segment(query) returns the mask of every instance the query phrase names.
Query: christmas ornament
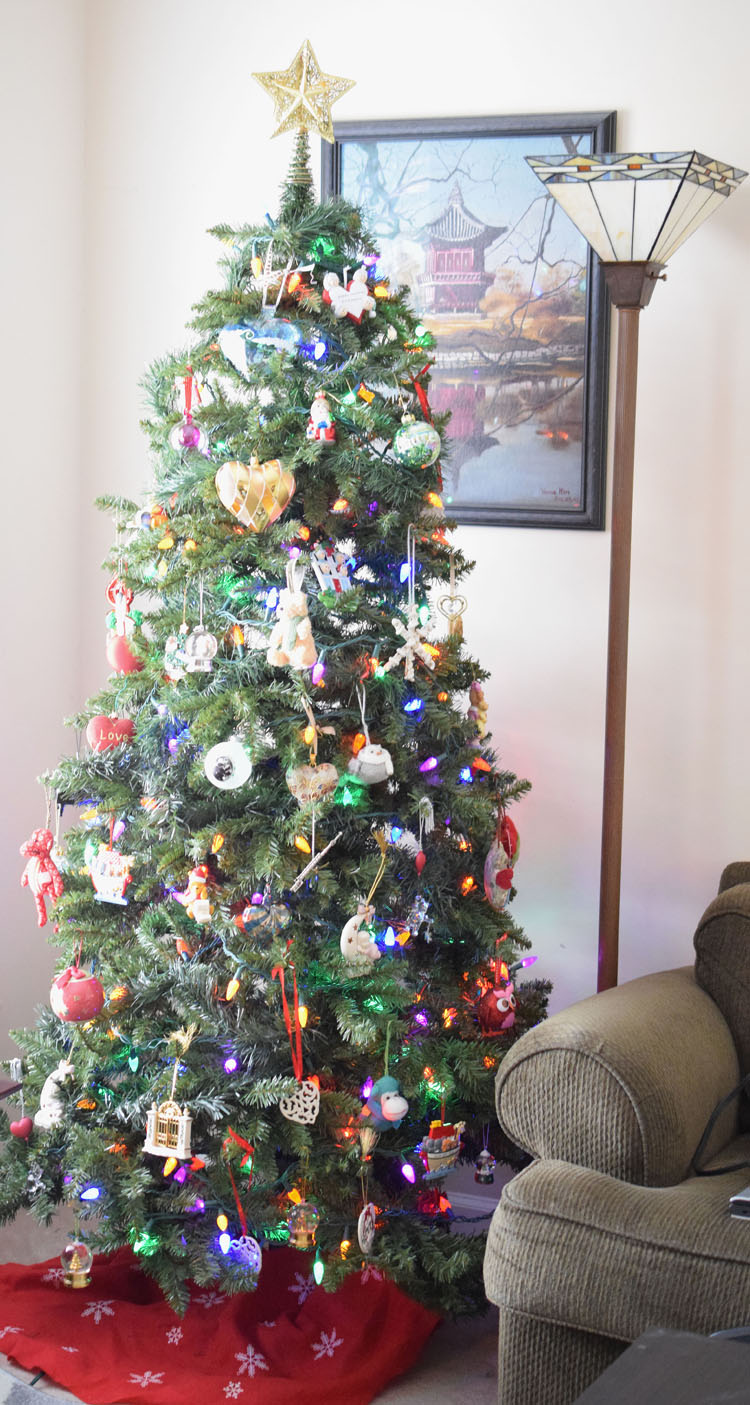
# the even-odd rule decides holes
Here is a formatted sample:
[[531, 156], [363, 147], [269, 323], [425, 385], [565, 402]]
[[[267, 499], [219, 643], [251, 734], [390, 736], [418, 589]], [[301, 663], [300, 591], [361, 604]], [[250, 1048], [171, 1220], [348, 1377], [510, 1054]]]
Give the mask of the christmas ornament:
[[405, 414], [402, 419], [402, 425], [393, 439], [393, 452], [398, 461], [404, 466], [410, 468], [425, 468], [434, 463], [440, 454], [441, 446], [440, 436], [431, 424], [425, 421], [416, 421], [413, 415]]
[[111, 667], [117, 672], [123, 674], [142, 670], [144, 663], [133, 654], [128, 641], [141, 617], [129, 611], [133, 601], [133, 591], [129, 589], [119, 577], [115, 575], [107, 588], [107, 597], [113, 608], [107, 618], [108, 632], [106, 646], [106, 657]]
[[248, 465], [238, 461], [230, 461], [220, 467], [215, 477], [216, 490], [222, 504], [242, 525], [250, 528], [253, 532], [260, 533], [277, 520], [292, 499], [296, 486], [293, 474], [284, 468], [279, 459], [270, 460], [262, 464], [254, 455]]
[[22, 887], [29, 887], [35, 900], [38, 926], [43, 927], [47, 921], [46, 901], [53, 902], [63, 894], [63, 880], [56, 865], [51, 856], [54, 840], [52, 832], [47, 828], [34, 830], [30, 837], [20, 848], [20, 852], [27, 860], [20, 882]]
[[60, 1059], [56, 1069], [49, 1074], [44, 1083], [40, 1095], [40, 1106], [33, 1119], [36, 1127], [43, 1130], [47, 1130], [61, 1123], [65, 1115], [65, 1106], [61, 1092], [65, 1080], [74, 1074], [74, 1065], [66, 1059]]
[[305, 1125], [312, 1125], [317, 1120], [320, 1104], [320, 1092], [317, 1080], [310, 1079], [302, 1080], [303, 1068], [298, 991], [295, 968], [291, 966], [293, 981], [293, 1016], [289, 1009], [285, 985], [285, 968], [279, 964], [271, 972], [272, 979], [278, 979], [280, 984], [283, 1016], [290, 1046], [293, 1070], [298, 1083], [295, 1093], [282, 1098], [279, 1104], [280, 1112], [289, 1120]]
[[211, 747], [204, 757], [204, 771], [211, 784], [220, 789], [227, 790], [239, 788], [248, 781], [252, 773], [252, 763], [240, 738], [235, 735]]
[[462, 617], [468, 605], [466, 597], [456, 593], [455, 566], [454, 555], [451, 551], [450, 566], [449, 593], [438, 598], [437, 602], [438, 608], [448, 621], [448, 630], [449, 636], [460, 640], [463, 636], [463, 628]]
[[343, 927], [340, 940], [341, 954], [352, 970], [348, 974], [363, 974], [381, 957], [381, 953], [373, 939], [371, 923], [374, 917], [374, 908], [367, 904], [359, 903], [356, 915], [350, 918]]
[[274, 316], [273, 311], [269, 309], [256, 319], [227, 325], [219, 333], [218, 342], [222, 355], [244, 379], [250, 381], [253, 375], [252, 366], [259, 362], [265, 362], [271, 352], [283, 352], [296, 353], [301, 341], [301, 333], [299, 327], [287, 319]]
[[434, 807], [428, 797], [422, 796], [418, 804], [419, 828], [418, 850], [415, 856], [415, 866], [420, 876], [428, 860], [423, 848], [424, 836], [434, 830]]
[[252, 75], [273, 99], [277, 126], [273, 136], [292, 129], [313, 131], [332, 144], [334, 139], [330, 107], [355, 85], [353, 80], [325, 73], [321, 69], [309, 41], [305, 40], [287, 70], [256, 73]]
[[167, 1038], [167, 1044], [174, 1043], [179, 1051], [175, 1056], [171, 1089], [169, 1100], [159, 1106], [153, 1103], [147, 1114], [147, 1128], [143, 1152], [165, 1158], [173, 1157], [179, 1161], [192, 1159], [190, 1140], [192, 1119], [186, 1106], [181, 1109], [175, 1100], [176, 1086], [180, 1068], [180, 1056], [186, 1053], [197, 1030], [197, 1025], [191, 1025], [184, 1029], [177, 1030]]
[[294, 893], [299, 889], [306, 878], [321, 861], [330, 850], [342, 837], [343, 831], [339, 831], [319, 853], [313, 855], [310, 861], [300, 873], [290, 887], [290, 892]]
[[514, 987], [507, 964], [496, 956], [494, 963], [494, 981], [477, 1002], [477, 1015], [481, 1031], [486, 1037], [504, 1033], [515, 1024], [517, 1003], [515, 998]]
[[422, 1140], [417, 1149], [427, 1169], [426, 1179], [438, 1179], [443, 1176], [456, 1165], [461, 1151], [461, 1135], [465, 1129], [465, 1123], [445, 1124], [440, 1120], [430, 1122], [429, 1134]]
[[328, 401], [323, 390], [318, 390], [315, 395], [313, 403], [310, 409], [310, 416], [306, 430], [306, 437], [309, 441], [321, 443], [325, 445], [335, 442], [336, 438], [335, 425]]
[[28, 1141], [32, 1133], [34, 1126], [34, 1120], [30, 1117], [26, 1115], [17, 1120], [9, 1122], [9, 1129], [12, 1136], [20, 1140]]
[[279, 1103], [279, 1108], [283, 1116], [289, 1120], [306, 1126], [313, 1125], [317, 1119], [320, 1106], [320, 1090], [318, 1084], [306, 1078], [300, 1082], [295, 1092], [282, 1098]]
[[287, 665], [296, 670], [311, 668], [316, 663], [317, 653], [307, 610], [307, 596], [300, 588], [304, 574], [304, 567], [300, 577], [295, 571], [295, 564], [291, 561], [286, 568], [287, 587], [280, 592], [276, 621], [270, 636], [267, 660], [273, 666]]
[[339, 775], [335, 766], [330, 763], [305, 764], [289, 768], [286, 773], [286, 783], [294, 798], [301, 804], [320, 801], [331, 795], [337, 786]]
[[469, 695], [470, 703], [467, 715], [477, 726], [477, 737], [480, 741], [486, 734], [487, 728], [488, 705], [481, 685], [477, 680], [471, 683]]
[[377, 1211], [374, 1204], [368, 1202], [364, 1207], [358, 1219], [357, 1233], [359, 1246], [363, 1254], [369, 1257], [375, 1240]]
[[423, 639], [418, 616], [415, 593], [415, 575], [416, 563], [413, 525], [409, 524], [407, 536], [407, 556], [408, 578], [407, 615], [406, 623], [397, 618], [392, 619], [393, 628], [402, 636], [404, 643], [381, 668], [386, 673], [403, 661], [405, 668], [404, 676], [406, 681], [414, 681], [414, 663], [418, 658], [430, 671], [434, 669], [435, 663], [433, 655]]
[[242, 1268], [256, 1276], [260, 1274], [262, 1263], [262, 1254], [260, 1246], [254, 1238], [246, 1233], [239, 1238], [231, 1239], [229, 1243], [229, 1254]]
[[126, 890], [132, 879], [130, 871], [135, 857], [122, 854], [101, 842], [98, 851], [89, 861], [89, 871], [98, 900], [124, 906], [127, 905]]
[[106, 998], [104, 990], [98, 979], [92, 974], [88, 974], [77, 967], [68, 967], [54, 979], [50, 994], [50, 1004], [55, 1016], [66, 1022], [84, 1022], [95, 1018], [103, 1008]]
[[[183, 379], [183, 418], [181, 422], [174, 426], [169, 435], [169, 444], [176, 452], [180, 452], [191, 449], [206, 454], [208, 447], [207, 437], [202, 428], [194, 423], [192, 415], [192, 406], [193, 392], [195, 385], [192, 369], [189, 365], [186, 375]], [[197, 392], [198, 400], [201, 395]]]
[[93, 1255], [88, 1245], [82, 1239], [76, 1229], [75, 1234], [69, 1239], [60, 1257], [60, 1261], [63, 1271], [63, 1279], [65, 1286], [77, 1289], [88, 1286], [91, 1282], [90, 1271], [93, 1261]]
[[184, 906], [189, 916], [198, 923], [208, 923], [211, 919], [213, 909], [208, 896], [208, 881], [211, 876], [208, 866], [204, 864], [194, 866], [188, 877], [186, 890], [182, 893], [178, 892], [174, 893], [175, 898]]
[[170, 634], [165, 642], [164, 663], [164, 670], [168, 678], [174, 682], [181, 681], [186, 675], [187, 657], [183, 648], [188, 629], [187, 625], [184, 621], [179, 634]]
[[185, 669], [186, 673], [210, 672], [213, 666], [212, 662], [218, 651], [218, 642], [215, 636], [204, 628], [203, 624], [197, 624], [185, 638], [181, 648], [185, 659]]
[[476, 1183], [483, 1184], [494, 1184], [494, 1172], [496, 1168], [496, 1159], [485, 1145], [479, 1154], [475, 1163], [475, 1170], [474, 1177]]
[[393, 764], [391, 756], [387, 749], [378, 744], [372, 744], [368, 741], [366, 745], [350, 760], [348, 768], [349, 772], [367, 785], [377, 784], [393, 776]]
[[375, 298], [369, 293], [366, 268], [362, 266], [355, 270], [351, 280], [346, 284], [346, 273], [343, 287], [336, 272], [325, 273], [323, 280], [323, 301], [331, 306], [335, 317], [340, 318], [347, 316], [357, 324], [361, 324], [365, 312], [371, 318], [375, 316]]
[[367, 785], [377, 784], [393, 776], [393, 763], [390, 753], [382, 745], [372, 744], [366, 720], [366, 693], [364, 685], [359, 683], [356, 690], [360, 711], [362, 730], [365, 742], [351, 759], [348, 766], [349, 772], [361, 782]]
[[507, 902], [514, 875], [514, 867], [520, 848], [518, 832], [513, 822], [502, 810], [498, 816], [496, 835], [485, 860], [484, 871], [484, 891], [490, 905], [497, 911], [502, 911]]
[[97, 715], [89, 720], [86, 731], [86, 738], [93, 751], [101, 752], [112, 749], [133, 738], [135, 733], [135, 726], [132, 720], [127, 718], [119, 718], [115, 716]]
[[375, 1082], [360, 1115], [363, 1119], [368, 1117], [372, 1120], [367, 1124], [379, 1132], [390, 1128], [397, 1129], [408, 1111], [409, 1103], [403, 1095], [396, 1079], [386, 1074]]
[[289, 1246], [301, 1250], [311, 1250], [315, 1245], [316, 1232], [320, 1221], [320, 1213], [314, 1205], [303, 1201], [292, 1206], [287, 1221], [289, 1232]]
[[326, 547], [319, 543], [312, 551], [310, 561], [321, 590], [341, 594], [352, 588], [348, 573], [353, 559], [333, 546]]
[[234, 915], [234, 922], [238, 929], [254, 939], [266, 938], [275, 936], [285, 929], [292, 919], [291, 911], [283, 904], [269, 904], [265, 902], [258, 904], [252, 903], [241, 906], [241, 910]]

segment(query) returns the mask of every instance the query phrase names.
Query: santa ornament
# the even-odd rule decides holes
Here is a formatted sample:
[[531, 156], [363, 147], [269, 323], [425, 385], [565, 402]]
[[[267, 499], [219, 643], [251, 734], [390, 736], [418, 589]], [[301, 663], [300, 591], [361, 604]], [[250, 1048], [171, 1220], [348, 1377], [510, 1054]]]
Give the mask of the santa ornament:
[[211, 919], [213, 908], [208, 897], [208, 883], [211, 877], [210, 870], [206, 864], [195, 865], [188, 877], [187, 886], [184, 892], [175, 892], [174, 897], [185, 907], [186, 913], [198, 923], [208, 923]]
[[26, 858], [27, 862], [20, 880], [22, 887], [28, 886], [33, 894], [36, 906], [38, 926], [43, 927], [47, 921], [46, 901], [53, 902], [63, 894], [63, 880], [51, 854], [54, 843], [54, 837], [51, 831], [45, 828], [35, 830], [27, 841], [20, 848], [21, 855]]
[[325, 445], [335, 442], [336, 438], [335, 425], [328, 401], [323, 390], [317, 390], [311, 409], [306, 431], [306, 438], [310, 441]]

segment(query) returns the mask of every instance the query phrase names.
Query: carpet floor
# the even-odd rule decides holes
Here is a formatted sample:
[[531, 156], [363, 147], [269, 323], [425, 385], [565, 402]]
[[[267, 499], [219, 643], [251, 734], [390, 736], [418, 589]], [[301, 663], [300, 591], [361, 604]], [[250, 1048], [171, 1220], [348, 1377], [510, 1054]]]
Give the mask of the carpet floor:
[[[497, 1405], [497, 1313], [491, 1308], [485, 1317], [470, 1322], [441, 1324], [430, 1340], [421, 1360], [377, 1397], [377, 1405], [464, 1405]], [[59, 1219], [46, 1229], [24, 1215], [0, 1230], [0, 1262], [39, 1262], [57, 1255], [67, 1228], [65, 1221]], [[78, 1398], [43, 1378], [30, 1390], [31, 1374], [3, 1360], [4, 1370], [0, 1371], [0, 1405], [29, 1405], [42, 1399], [73, 1402]], [[313, 1401], [308, 1398], [308, 1405], [333, 1405], [327, 1401]], [[18, 1389], [11, 1394], [14, 1383]]]

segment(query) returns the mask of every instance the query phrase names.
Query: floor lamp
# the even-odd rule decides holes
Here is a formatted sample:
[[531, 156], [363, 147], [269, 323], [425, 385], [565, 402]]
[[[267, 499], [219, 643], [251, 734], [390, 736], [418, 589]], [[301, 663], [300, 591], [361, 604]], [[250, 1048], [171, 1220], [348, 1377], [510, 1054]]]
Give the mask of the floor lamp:
[[598, 990], [617, 985], [627, 669], [632, 503], [639, 319], [668, 258], [712, 212], [720, 207], [748, 173], [694, 151], [677, 153], [598, 154], [591, 156], [526, 157], [529, 165], [598, 255], [618, 318], [608, 642], [598, 964]]

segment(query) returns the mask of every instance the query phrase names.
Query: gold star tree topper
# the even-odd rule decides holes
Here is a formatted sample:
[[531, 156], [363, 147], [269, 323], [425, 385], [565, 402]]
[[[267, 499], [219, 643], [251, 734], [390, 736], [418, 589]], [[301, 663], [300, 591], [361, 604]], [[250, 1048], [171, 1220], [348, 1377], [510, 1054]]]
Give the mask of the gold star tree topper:
[[252, 75], [274, 99], [277, 127], [274, 136], [294, 128], [316, 132], [328, 142], [333, 143], [334, 135], [330, 111], [331, 105], [355, 85], [353, 80], [324, 73], [321, 69], [309, 41], [305, 40], [288, 69], [284, 71], [256, 73]]

